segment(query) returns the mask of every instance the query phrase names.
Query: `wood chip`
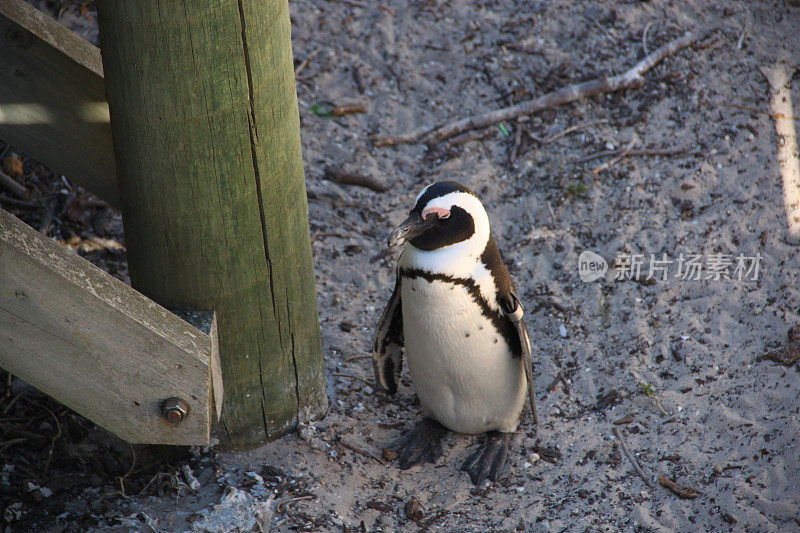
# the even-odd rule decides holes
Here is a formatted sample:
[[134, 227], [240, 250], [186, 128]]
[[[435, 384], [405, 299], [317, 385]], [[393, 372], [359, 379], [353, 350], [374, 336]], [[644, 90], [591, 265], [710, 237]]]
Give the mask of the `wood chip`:
[[659, 483], [681, 498], [686, 499], [693, 499], [701, 495], [697, 490], [691, 487], [679, 485], [679, 484], [663, 475], [658, 476]]
[[395, 460], [398, 456], [398, 453], [394, 451], [387, 448], [383, 448], [382, 451], [382, 457], [387, 461], [391, 461]]
[[394, 511], [393, 506], [387, 503], [376, 500], [373, 500], [367, 503], [367, 508], [376, 510], [385, 513], [390, 513]]
[[786, 366], [790, 366], [800, 360], [800, 325], [795, 325], [789, 329], [788, 334], [789, 342], [787, 346], [769, 352], [761, 356], [758, 360], [769, 360]]
[[612, 422], [612, 424], [617, 425], [623, 425], [628, 424], [634, 421], [634, 416], [632, 415], [627, 415], [625, 416], [617, 419]]
[[418, 522], [424, 518], [424, 512], [420, 503], [416, 498], [412, 498], [406, 503], [405, 508], [405, 512], [407, 517], [414, 522]]
[[2, 163], [2, 167], [5, 173], [7, 173], [11, 178], [18, 179], [23, 177], [24, 173], [23, 166], [23, 162], [20, 158], [15, 155], [8, 155], [3, 158]]
[[341, 184], [359, 186], [367, 188], [377, 192], [386, 192], [389, 188], [386, 184], [372, 177], [358, 174], [345, 172], [329, 168], [327, 168], [325, 172], [325, 178], [330, 181]]
[[775, 350], [763, 355], [760, 359], [763, 360], [769, 360], [786, 366], [790, 366], [800, 360], [800, 344], [793, 344], [786, 347]]
[[365, 105], [360, 103], [350, 104], [338, 106], [331, 110], [331, 114], [335, 116], [342, 116], [350, 114], [359, 113], [365, 113], [366, 109]]

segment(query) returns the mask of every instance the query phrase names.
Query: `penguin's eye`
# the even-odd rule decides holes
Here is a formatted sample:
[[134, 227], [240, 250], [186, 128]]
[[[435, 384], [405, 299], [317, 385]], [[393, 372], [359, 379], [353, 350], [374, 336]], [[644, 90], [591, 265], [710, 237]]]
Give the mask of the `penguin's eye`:
[[429, 215], [436, 214], [438, 219], [447, 219], [450, 215], [450, 210], [438, 207], [428, 207], [423, 210], [422, 215], [422, 219], [427, 219]]

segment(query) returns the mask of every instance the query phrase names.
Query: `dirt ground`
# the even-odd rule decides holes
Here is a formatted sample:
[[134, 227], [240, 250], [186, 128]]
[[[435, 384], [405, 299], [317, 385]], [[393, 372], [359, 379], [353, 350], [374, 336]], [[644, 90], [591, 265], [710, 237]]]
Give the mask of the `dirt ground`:
[[[331, 409], [325, 418], [267, 446], [245, 453], [219, 453], [212, 450], [144, 450], [134, 463], [130, 448], [14, 380], [0, 403], [0, 486], [6, 531], [42, 530], [243, 531], [259, 530], [632, 531], [800, 531], [800, 407], [797, 364], [785, 366], [759, 357], [786, 343], [787, 329], [800, 322], [797, 249], [784, 240], [786, 222], [767, 81], [758, 68], [783, 60], [800, 68], [800, 8], [783, 1], [402, 1], [292, 1], [295, 64], [304, 64], [297, 82], [321, 323]], [[386, 249], [385, 236], [404, 217], [423, 185], [448, 178], [471, 186], [487, 207], [494, 234], [524, 298], [534, 350], [537, 396], [542, 423], [536, 436], [529, 416], [523, 417], [504, 480], [475, 488], [459, 468], [477, 438], [450, 434], [442, 460], [403, 472], [381, 457], [381, 450], [420, 416], [407, 376], [395, 400], [375, 392], [369, 351], [373, 328], [391, 291], [397, 252]], [[649, 72], [642, 88], [581, 101], [487, 130], [484, 137], [459, 145], [374, 147], [370, 136], [404, 132], [520, 102], [563, 86], [628, 69], [650, 51], [694, 28], [718, 26], [700, 46], [680, 51]], [[760, 257], [758, 278], [683, 279], [678, 271], [680, 255], [699, 254], [707, 268], [718, 255]], [[615, 268], [599, 281], [581, 282], [577, 257], [588, 250], [621, 267], [624, 256], [644, 255], [642, 278], [614, 280]], [[112, 211], [88, 205], [89, 219], [60, 218], [52, 236], [91, 239], [94, 217], [115, 218]], [[332, 182], [325, 170], [359, 173], [390, 186], [385, 193]], [[96, 261], [125, 280], [124, 253], [105, 250]], [[652, 254], [673, 260], [666, 279], [645, 279]], [[26, 159], [24, 182], [58, 183], [58, 178]], [[0, 202], [37, 228], [48, 211]], [[321, 108], [363, 102], [367, 112], [331, 118]], [[696, 490], [695, 498], [683, 499], [658, 483], [659, 475]], [[92, 14], [69, 2], [61, 16], [76, 13], [91, 39]], [[551, 464], [534, 453], [537, 444], [559, 447], [563, 458]], [[627, 157], [581, 158], [619, 148], [632, 150]], [[50, 414], [71, 430], [56, 438]], [[650, 484], [638, 476], [624, 450], [623, 441]], [[632, 155], [642, 149], [674, 150], [668, 155]], [[12, 426], [14, 416], [36, 420], [35, 426]], [[800, 102], [800, 79], [793, 78], [793, 102]], [[15, 437], [38, 445], [2, 445]], [[125, 242], [118, 227], [108, 238]], [[68, 190], [60, 202], [77, 202]]]

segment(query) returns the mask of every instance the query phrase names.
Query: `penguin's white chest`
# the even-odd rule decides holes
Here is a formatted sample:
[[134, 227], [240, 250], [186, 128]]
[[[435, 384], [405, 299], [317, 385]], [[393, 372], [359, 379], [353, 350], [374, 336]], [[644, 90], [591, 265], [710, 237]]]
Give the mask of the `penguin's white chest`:
[[489, 318], [484, 315], [466, 286], [441, 280], [428, 281], [422, 277], [402, 279], [401, 288], [403, 323], [407, 361], [410, 375], [425, 413], [452, 430], [464, 433], [478, 433], [494, 430], [509, 432], [515, 431], [524, 400], [526, 385], [521, 358], [513, 358], [506, 342]]

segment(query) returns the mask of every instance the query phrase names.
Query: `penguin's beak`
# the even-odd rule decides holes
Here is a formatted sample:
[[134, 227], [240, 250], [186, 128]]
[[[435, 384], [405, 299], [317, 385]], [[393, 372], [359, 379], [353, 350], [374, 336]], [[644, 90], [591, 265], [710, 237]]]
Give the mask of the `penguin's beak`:
[[389, 247], [396, 247], [422, 234], [432, 227], [439, 218], [437, 214], [433, 213], [429, 214], [424, 220], [418, 212], [412, 212], [409, 217], [394, 230], [389, 236], [387, 241]]

